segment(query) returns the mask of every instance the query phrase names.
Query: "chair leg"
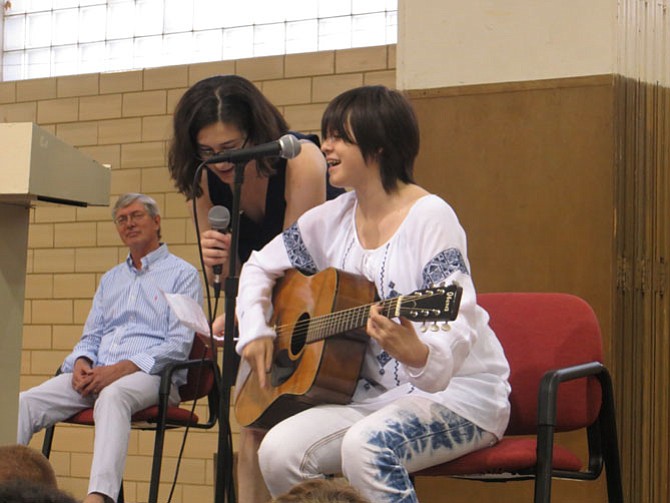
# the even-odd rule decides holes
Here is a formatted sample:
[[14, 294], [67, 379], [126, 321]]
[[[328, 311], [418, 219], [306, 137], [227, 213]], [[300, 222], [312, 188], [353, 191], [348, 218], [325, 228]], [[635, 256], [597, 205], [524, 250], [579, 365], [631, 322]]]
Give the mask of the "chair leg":
[[537, 459], [535, 482], [534, 503], [550, 503], [551, 499], [552, 470], [553, 450], [553, 427], [545, 425], [538, 428]]
[[603, 455], [606, 474], [608, 501], [610, 503], [623, 503], [623, 491], [618, 443], [618, 436], [616, 424], [612, 382], [609, 372], [605, 371], [598, 375], [603, 395], [603, 402], [601, 414], [602, 419], [601, 424], [601, 442], [603, 449]]
[[55, 432], [55, 424], [45, 429], [45, 434], [43, 442], [42, 450], [42, 454], [48, 459], [52, 448], [53, 437]]
[[157, 503], [160, 480], [160, 474], [162, 462], [162, 457], [165, 433], [165, 429], [157, 426], [155, 437], [154, 455], [153, 457], [149, 496], [148, 503]]

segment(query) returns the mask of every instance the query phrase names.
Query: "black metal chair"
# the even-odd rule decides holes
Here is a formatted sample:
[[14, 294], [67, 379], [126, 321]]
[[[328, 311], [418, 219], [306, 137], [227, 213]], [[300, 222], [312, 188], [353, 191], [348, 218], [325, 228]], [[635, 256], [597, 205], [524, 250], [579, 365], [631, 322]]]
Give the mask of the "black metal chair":
[[[155, 431], [154, 451], [150, 484], [149, 503], [157, 503], [165, 433], [169, 429], [184, 427], [200, 429], [210, 429], [216, 424], [218, 417], [219, 392], [218, 387], [220, 377], [218, 365], [214, 359], [213, 352], [209, 345], [209, 339], [201, 334], [195, 334], [189, 360], [169, 365], [162, 373], [157, 405], [151, 406], [136, 413], [131, 417], [132, 427], [136, 429]], [[173, 372], [188, 368], [187, 381], [179, 390], [182, 402], [190, 402], [206, 396], [208, 400], [208, 419], [203, 421], [189, 408], [169, 405], [168, 400], [170, 392]], [[64, 423], [94, 426], [93, 409], [89, 408], [78, 412]], [[46, 429], [42, 450], [43, 454], [48, 458], [50, 454], [55, 430], [55, 425]], [[124, 503], [123, 484], [117, 501]]]

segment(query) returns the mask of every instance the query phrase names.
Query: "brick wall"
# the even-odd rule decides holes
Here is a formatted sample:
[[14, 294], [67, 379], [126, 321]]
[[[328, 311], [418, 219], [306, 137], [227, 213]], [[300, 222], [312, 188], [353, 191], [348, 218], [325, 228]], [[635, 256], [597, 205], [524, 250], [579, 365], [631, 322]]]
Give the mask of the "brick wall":
[[[235, 73], [254, 81], [267, 97], [279, 107], [294, 130], [318, 133], [322, 111], [330, 99], [346, 89], [365, 84], [395, 85], [395, 45], [169, 67], [117, 73], [94, 74], [0, 83], [0, 120], [6, 122], [34, 122], [98, 161], [112, 166], [112, 202], [121, 192], [142, 192], [152, 195], [161, 206], [163, 238], [173, 252], [198, 266], [194, 230], [184, 198], [174, 189], [166, 167], [166, 152], [174, 106], [185, 90], [200, 79], [214, 74]], [[31, 212], [21, 371], [21, 390], [41, 383], [51, 375], [79, 338], [96, 287], [102, 274], [127, 255], [111, 221], [110, 208], [79, 208], [39, 204]], [[93, 428], [62, 426], [57, 429], [52, 457], [61, 487], [81, 498], [86, 494], [93, 439]], [[213, 455], [217, 442], [216, 432], [191, 432], [188, 438], [173, 502], [213, 500]], [[146, 501], [153, 448], [153, 433], [132, 431], [125, 477], [125, 494], [128, 502]], [[165, 449], [160, 500], [166, 501], [183, 432], [170, 432]], [[39, 433], [30, 445], [40, 449], [43, 436]]]

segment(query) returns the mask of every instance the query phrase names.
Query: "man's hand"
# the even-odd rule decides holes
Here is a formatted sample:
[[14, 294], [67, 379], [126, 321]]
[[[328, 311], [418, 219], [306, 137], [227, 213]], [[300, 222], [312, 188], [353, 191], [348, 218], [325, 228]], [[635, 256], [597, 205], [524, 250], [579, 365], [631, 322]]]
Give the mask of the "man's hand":
[[86, 358], [80, 357], [75, 361], [73, 370], [72, 383], [73, 389], [74, 389], [81, 394], [83, 389], [90, 383], [91, 379], [90, 370], [91, 372], [91, 362]]
[[86, 376], [87, 382], [79, 389], [75, 388], [82, 396], [86, 396], [90, 394], [99, 394], [105, 387], [124, 376], [139, 371], [139, 369], [135, 364], [128, 360], [124, 360], [115, 364], [107, 366], [101, 366], [93, 368], [86, 371]]

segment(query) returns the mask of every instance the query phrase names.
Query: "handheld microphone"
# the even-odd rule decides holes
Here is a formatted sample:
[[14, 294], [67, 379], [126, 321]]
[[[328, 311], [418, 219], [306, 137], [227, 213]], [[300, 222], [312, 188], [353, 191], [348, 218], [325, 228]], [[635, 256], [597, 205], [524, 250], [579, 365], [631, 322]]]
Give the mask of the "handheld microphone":
[[[225, 206], [217, 205], [211, 208], [208, 213], [208, 220], [211, 228], [223, 233], [227, 233], [231, 217], [229, 211]], [[213, 266], [214, 279], [213, 286], [216, 299], [219, 295], [221, 286], [222, 264], [218, 264]]]
[[279, 139], [275, 141], [259, 145], [244, 149], [233, 150], [214, 155], [205, 162], [212, 164], [225, 162], [238, 163], [266, 157], [278, 156], [287, 159], [291, 159], [295, 157], [300, 153], [301, 147], [300, 141], [294, 136], [290, 134], [286, 134]]

